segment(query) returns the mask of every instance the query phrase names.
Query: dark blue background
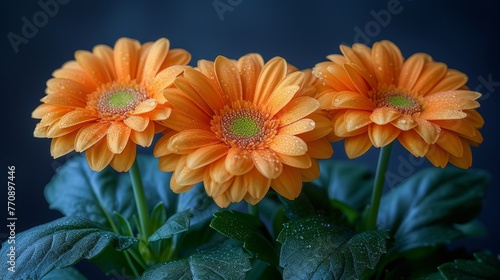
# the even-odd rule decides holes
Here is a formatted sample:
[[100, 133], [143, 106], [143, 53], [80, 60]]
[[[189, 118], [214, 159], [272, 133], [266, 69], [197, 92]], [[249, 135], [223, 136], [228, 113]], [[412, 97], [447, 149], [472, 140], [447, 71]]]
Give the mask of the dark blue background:
[[[500, 85], [500, 41], [499, 37], [500, 17], [500, 6], [493, 0], [459, 1], [394, 1], [266, 1], [262, 0], [174, 1], [97, 1], [67, 0], [46, 21], [40, 16], [38, 31], [24, 44], [20, 44], [16, 53], [7, 36], [9, 31], [22, 36], [23, 16], [33, 23], [33, 15], [40, 15], [41, 7], [36, 1], [3, 1], [1, 8], [1, 42], [2, 68], [0, 97], [2, 109], [2, 154], [0, 167], [7, 171], [7, 165], [16, 165], [18, 232], [59, 217], [59, 213], [49, 210], [43, 195], [43, 188], [55, 171], [69, 156], [54, 160], [50, 155], [50, 140], [33, 138], [32, 133], [37, 121], [31, 118], [31, 113], [44, 95], [45, 85], [52, 72], [73, 57], [74, 51], [81, 49], [89, 50], [98, 43], [113, 45], [117, 38], [124, 36], [135, 38], [143, 42], [165, 37], [170, 39], [172, 47], [183, 47], [193, 54], [192, 66], [199, 59], [213, 60], [219, 53], [234, 59], [249, 52], [260, 52], [266, 60], [278, 55], [300, 68], [311, 68], [315, 63], [325, 60], [326, 54], [339, 53], [338, 45], [342, 43], [350, 45], [356, 41], [369, 44], [382, 39], [392, 40], [400, 47], [405, 58], [416, 52], [428, 52], [433, 58], [470, 75], [468, 86], [482, 92], [480, 112], [487, 122], [483, 129], [484, 143], [473, 151], [473, 168], [487, 169], [494, 176], [485, 198], [485, 204], [480, 218], [489, 230], [489, 235], [483, 239], [462, 241], [470, 250], [490, 249], [496, 254], [500, 254], [498, 215], [500, 211], [500, 195], [497, 163], [499, 158], [498, 112]], [[429, 166], [427, 161], [413, 159], [405, 150], [396, 144], [389, 171], [403, 178], [421, 168]], [[369, 153], [355, 161], [374, 167], [378, 150], [372, 149]], [[376, 17], [393, 4], [397, 6], [395, 13], [377, 23]], [[342, 143], [336, 143], [334, 159], [346, 160]], [[214, 3], [219, 5], [227, 4], [231, 9], [217, 12]], [[402, 173], [398, 169], [402, 162], [411, 162]], [[2, 241], [6, 236], [7, 228], [1, 227]], [[1, 193], [2, 201], [6, 201], [6, 188]], [[364, 31], [365, 35], [356, 37], [358, 30]], [[0, 211], [2, 216], [6, 215], [5, 209]], [[91, 270], [88, 265], [81, 268]]]

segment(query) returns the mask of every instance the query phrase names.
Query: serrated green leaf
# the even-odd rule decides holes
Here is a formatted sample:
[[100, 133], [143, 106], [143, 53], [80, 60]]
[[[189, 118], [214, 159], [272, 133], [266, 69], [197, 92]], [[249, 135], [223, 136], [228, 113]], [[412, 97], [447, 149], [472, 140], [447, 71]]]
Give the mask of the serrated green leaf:
[[288, 222], [278, 237], [278, 241], [282, 243], [280, 265], [284, 268], [283, 274], [284, 279], [359, 279], [369, 269], [375, 268], [381, 256], [386, 250], [386, 240], [388, 236], [387, 231], [369, 231], [356, 234], [350, 230], [331, 223], [329, 219], [322, 217], [314, 216]]
[[211, 221], [210, 226], [225, 236], [239, 241], [244, 242], [244, 248], [251, 252], [256, 254], [256, 257], [271, 264], [276, 265], [278, 264], [278, 258], [274, 244], [269, 241], [267, 230], [261, 220], [254, 216], [244, 213], [232, 211], [222, 211], [214, 214], [215, 218]]
[[78, 270], [72, 267], [66, 267], [68, 268], [61, 269], [57, 269], [53, 270], [47, 274], [41, 279], [44, 280], [62, 280], [60, 279], [69, 280], [86, 280], [87, 278], [81, 274]]
[[477, 170], [439, 169], [432, 168], [423, 170], [411, 177], [391, 192], [383, 196], [378, 217], [378, 228], [390, 229], [396, 240], [390, 252], [403, 252], [418, 247], [433, 246], [451, 241], [464, 235], [459, 226], [454, 225], [469, 222], [479, 213], [482, 203], [482, 197], [489, 180], [487, 173]]
[[370, 202], [371, 193], [373, 185], [374, 175], [369, 169], [361, 165], [349, 162], [335, 161], [325, 161], [320, 163], [320, 168], [321, 170], [320, 177], [312, 183], [327, 189], [329, 198], [337, 200], [346, 205], [359, 211], [365, 208]]
[[444, 279], [492, 279], [490, 280], [500, 279], [500, 262], [499, 258], [500, 256], [496, 257], [489, 253], [477, 253], [473, 255], [475, 256], [476, 260], [455, 260], [454, 262], [446, 263], [438, 267], [438, 271], [439, 270]]
[[251, 264], [249, 260], [250, 256], [240, 248], [232, 246], [228, 244], [222, 244], [211, 248], [200, 251], [187, 258], [163, 263], [154, 266], [144, 272], [140, 279], [146, 280], [194, 279], [244, 279], [247, 271], [251, 269]]
[[149, 242], [156, 241], [162, 239], [166, 239], [170, 238], [174, 235], [188, 230], [190, 223], [190, 217], [193, 215], [189, 211], [180, 212], [175, 214], [168, 219], [160, 228], [149, 237]]
[[[109, 246], [111, 246], [116, 250], [123, 250], [129, 248], [137, 239], [121, 236], [113, 232], [106, 231], [99, 226], [89, 220], [78, 217], [66, 217], [33, 228], [17, 234], [15, 247], [16, 251], [16, 269], [14, 273], [10, 273], [7, 262], [1, 262], [0, 279], [22, 279], [31, 278], [38, 279], [42, 277], [52, 270], [64, 268], [72, 265], [82, 259], [92, 259]], [[6, 242], [4, 242], [0, 251], [2, 256], [6, 256], [10, 249], [10, 245]]]

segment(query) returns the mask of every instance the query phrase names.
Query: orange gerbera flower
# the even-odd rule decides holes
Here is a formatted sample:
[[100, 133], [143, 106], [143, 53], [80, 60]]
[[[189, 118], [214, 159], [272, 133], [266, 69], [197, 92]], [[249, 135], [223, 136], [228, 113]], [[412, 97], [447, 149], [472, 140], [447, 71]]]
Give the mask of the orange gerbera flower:
[[277, 57], [264, 64], [262, 57], [257, 54], [250, 54], [240, 58], [236, 63], [220, 55], [214, 62], [204, 60], [198, 61], [198, 69], [187, 69], [182, 77], [178, 77], [174, 82], [177, 88], [165, 90], [165, 96], [173, 107], [171, 117], [163, 123], [173, 130], [165, 134], [156, 144], [154, 154], [159, 158], [159, 168], [165, 171], [173, 171], [170, 187], [175, 192], [183, 192], [189, 190], [196, 183], [203, 181], [208, 195], [212, 196], [217, 204], [222, 207], [227, 207], [230, 202], [237, 202], [243, 199], [254, 204], [262, 199], [270, 187], [288, 199], [295, 199], [300, 193], [303, 181], [311, 181], [319, 175], [318, 158], [329, 158], [333, 152], [330, 143], [323, 137], [331, 131], [331, 124], [328, 118], [315, 113], [319, 106], [318, 100], [306, 95], [309, 91], [310, 87], [303, 87], [304, 73], [297, 71], [288, 74], [290, 67], [283, 58]]
[[161, 91], [169, 86], [177, 76], [183, 71], [191, 56], [187, 51], [180, 49], [169, 49], [169, 40], [161, 39], [141, 45], [138, 41], [122, 37], [116, 43], [113, 49], [104, 45], [97, 45], [92, 52], [78, 50], [75, 54], [76, 61], [69, 61], [53, 73], [53, 78], [47, 82], [46, 96], [40, 100], [44, 102], [32, 112], [33, 118], [41, 119], [34, 130], [34, 136], [52, 138], [51, 153], [55, 159], [72, 151], [85, 152], [88, 163], [93, 170], [100, 171], [109, 164], [118, 171], [128, 171], [136, 157], [136, 144], [145, 147], [151, 145], [155, 133], [159, 132], [163, 126], [156, 124], [156, 121], [165, 120], [171, 112]]
[[448, 69], [445, 64], [434, 61], [429, 55], [422, 53], [414, 54], [405, 61], [398, 47], [388, 40], [374, 43], [373, 49], [361, 44], [355, 44], [351, 47], [340, 46], [343, 55], [328, 55], [330, 61], [317, 64], [313, 71], [322, 83], [323, 92], [318, 97], [323, 107], [330, 109], [335, 135], [340, 138], [345, 138], [345, 147], [348, 157], [355, 158], [365, 153], [371, 146], [384, 147], [396, 139], [409, 151], [417, 157], [425, 156], [436, 166], [445, 167], [448, 162], [463, 169], [472, 165], [471, 145], [478, 145], [483, 141], [479, 129], [485, 122], [475, 108], [479, 107], [477, 100], [481, 95], [468, 89], [465, 85], [468, 77], [459, 71]]

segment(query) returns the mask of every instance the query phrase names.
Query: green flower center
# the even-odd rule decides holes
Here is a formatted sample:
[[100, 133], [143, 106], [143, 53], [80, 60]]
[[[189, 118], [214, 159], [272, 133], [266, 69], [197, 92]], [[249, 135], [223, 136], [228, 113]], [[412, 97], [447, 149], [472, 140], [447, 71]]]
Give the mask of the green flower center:
[[267, 147], [274, 136], [277, 132], [278, 120], [270, 119], [268, 115], [260, 111], [251, 102], [240, 100], [227, 105], [217, 114], [214, 115], [211, 121], [211, 129], [220, 140], [230, 146], [236, 146], [242, 149], [257, 149]]
[[97, 107], [100, 112], [105, 114], [114, 115], [123, 115], [127, 113], [136, 108], [138, 104], [146, 99], [146, 95], [140, 91], [130, 88], [120, 88], [118, 89], [112, 90], [104, 93], [100, 96], [97, 102]]
[[393, 108], [399, 111], [404, 114], [411, 115], [418, 112], [421, 112], [422, 110], [420, 103], [417, 96], [403, 89], [392, 86], [388, 87], [383, 86], [382, 88], [372, 94], [373, 98], [378, 108], [385, 107]]
[[233, 135], [239, 137], [251, 137], [257, 135], [260, 130], [258, 125], [256, 121], [249, 117], [238, 117], [233, 120], [232, 124], [229, 125], [229, 130], [232, 134]]
[[388, 96], [387, 99], [388, 103], [394, 107], [408, 108], [412, 108], [414, 106], [414, 102], [413, 104], [412, 100], [405, 96], [395, 95], [393, 96]]

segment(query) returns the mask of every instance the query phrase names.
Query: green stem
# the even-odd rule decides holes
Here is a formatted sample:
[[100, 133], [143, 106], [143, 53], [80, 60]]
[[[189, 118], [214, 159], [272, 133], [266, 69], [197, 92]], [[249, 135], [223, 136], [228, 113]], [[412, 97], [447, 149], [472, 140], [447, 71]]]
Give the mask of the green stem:
[[381, 148], [379, 156], [374, 184], [371, 201], [369, 216], [367, 227], [368, 230], [372, 230], [376, 229], [376, 225], [380, 202], [383, 191], [385, 176], [388, 166], [390, 156], [392, 147], [392, 142], [386, 146]]
[[143, 240], [147, 243], [147, 238], [151, 235], [150, 230], [150, 221], [149, 212], [145, 195], [143, 186], [140, 172], [137, 160], [135, 160], [129, 172], [131, 179], [135, 200], [139, 218], [141, 238]]
[[257, 204], [255, 205], [253, 205], [247, 202], [248, 208], [248, 212], [249, 214], [254, 216], [258, 218], [259, 216], [259, 212]]

